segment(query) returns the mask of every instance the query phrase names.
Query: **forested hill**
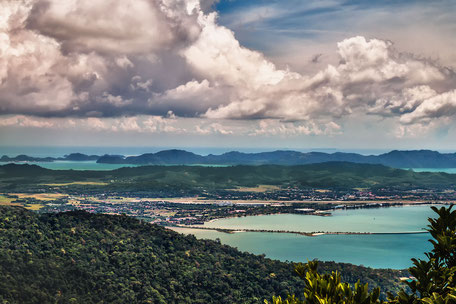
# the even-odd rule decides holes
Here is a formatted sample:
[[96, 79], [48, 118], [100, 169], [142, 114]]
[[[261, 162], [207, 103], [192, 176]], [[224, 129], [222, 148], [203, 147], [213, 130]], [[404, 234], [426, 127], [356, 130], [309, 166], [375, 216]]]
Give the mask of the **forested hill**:
[[92, 189], [103, 191], [143, 191], [157, 189], [165, 189], [195, 190], [197, 194], [202, 189], [230, 189], [246, 186], [256, 186], [262, 184], [282, 186], [289, 186], [350, 189], [357, 187], [392, 187], [396, 189], [421, 188], [450, 188], [456, 186], [456, 175], [443, 173], [415, 172], [408, 170], [395, 169], [379, 165], [360, 164], [344, 162], [331, 162], [298, 166], [280, 166], [276, 165], [217, 167], [183, 166], [145, 166], [129, 168], [123, 168], [111, 171], [91, 171], [53, 170], [45, 169], [35, 165], [19, 165], [11, 164], [0, 166], [0, 191], [8, 192], [17, 191], [36, 191], [50, 185], [60, 184], [68, 188], [83, 187], [71, 182], [93, 182], [93, 185], [83, 185], [85, 191]]
[[[79, 211], [57, 214], [36, 214], [21, 208], [0, 206], [0, 303], [261, 303], [272, 295], [285, 295], [289, 292], [299, 294], [302, 289], [302, 281], [293, 275], [293, 265], [242, 252], [211, 240], [197, 240], [192, 236], [185, 236], [158, 226], [149, 224], [124, 216], [97, 215]], [[341, 270], [345, 280], [352, 283], [359, 279], [370, 284], [381, 286], [383, 291], [397, 291], [400, 272], [391, 270], [378, 270], [347, 264], [321, 263], [320, 271]]]

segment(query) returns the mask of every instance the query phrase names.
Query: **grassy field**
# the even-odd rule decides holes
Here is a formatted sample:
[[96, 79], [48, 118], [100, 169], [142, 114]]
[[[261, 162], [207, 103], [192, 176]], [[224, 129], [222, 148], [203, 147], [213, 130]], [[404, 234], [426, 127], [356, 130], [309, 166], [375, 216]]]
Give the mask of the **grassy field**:
[[260, 185], [256, 187], [241, 187], [234, 189], [229, 189], [227, 190], [242, 192], [254, 192], [261, 193], [271, 191], [280, 190], [280, 187], [273, 185]]
[[325, 189], [315, 189], [316, 192], [322, 193], [326, 193], [331, 192], [329, 190]]
[[29, 210], [36, 211], [44, 207], [44, 205], [40, 204], [28, 204], [24, 205], [25, 208]]
[[35, 211], [40, 209], [45, 206], [42, 204], [26, 204], [13, 202], [17, 199], [16, 198], [12, 198], [4, 196], [5, 195], [0, 195], [0, 207], [1, 205], [8, 206], [22, 206], [26, 208], [27, 209]]
[[0, 205], [14, 206], [18, 206], [22, 205], [18, 203], [13, 203], [14, 199], [15, 200], [14, 198], [10, 198], [3, 195], [0, 195]]
[[52, 201], [65, 197], [69, 196], [68, 195], [59, 193], [37, 193], [33, 194], [25, 193], [11, 193], [10, 195], [16, 196], [20, 199], [25, 199], [30, 198], [43, 201]]
[[78, 185], [92, 185], [101, 186], [108, 185], [108, 183], [104, 182], [86, 181], [74, 181], [76, 182], [60, 183], [53, 183], [43, 184], [43, 185], [55, 187], [65, 186]]

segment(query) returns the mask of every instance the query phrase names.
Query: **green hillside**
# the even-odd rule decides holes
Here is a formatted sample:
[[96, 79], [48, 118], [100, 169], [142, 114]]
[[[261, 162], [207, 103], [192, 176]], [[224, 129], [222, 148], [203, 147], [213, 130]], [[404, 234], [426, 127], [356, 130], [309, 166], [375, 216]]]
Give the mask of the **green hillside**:
[[83, 187], [86, 191], [90, 189], [106, 191], [148, 191], [156, 189], [163, 190], [176, 190], [193, 191], [221, 189], [230, 189], [243, 186], [252, 187], [262, 184], [284, 186], [350, 189], [358, 187], [369, 187], [373, 188], [392, 187], [397, 189], [422, 188], [446, 188], [456, 186], [456, 175], [436, 172], [432, 173], [424, 172], [419, 173], [407, 170], [396, 169], [379, 165], [359, 164], [344, 162], [329, 162], [316, 164], [296, 166], [282, 166], [274, 165], [252, 166], [212, 167], [188, 166], [148, 166], [129, 168], [123, 168], [111, 171], [93, 171], [51, 170], [32, 165], [16, 165], [12, 164], [0, 166], [0, 191], [19, 191], [34, 190], [46, 188], [46, 184], [80, 181], [102, 182], [108, 185], [82, 185], [74, 184], [66, 188], [79, 189]]
[[[302, 280], [292, 274], [294, 265], [268, 259], [264, 257], [240, 252], [233, 248], [208, 240], [197, 240], [192, 236], [186, 236], [124, 216], [95, 215], [80, 211], [57, 214], [36, 214], [17, 207], [0, 207], [0, 303], [259, 303], [273, 295], [285, 296], [289, 293], [299, 293], [303, 286]], [[340, 270], [344, 275], [344, 280], [353, 283], [359, 279], [373, 286], [380, 286], [383, 291], [399, 291], [398, 277], [404, 275], [398, 271], [373, 269], [347, 264], [321, 263], [320, 271]]]

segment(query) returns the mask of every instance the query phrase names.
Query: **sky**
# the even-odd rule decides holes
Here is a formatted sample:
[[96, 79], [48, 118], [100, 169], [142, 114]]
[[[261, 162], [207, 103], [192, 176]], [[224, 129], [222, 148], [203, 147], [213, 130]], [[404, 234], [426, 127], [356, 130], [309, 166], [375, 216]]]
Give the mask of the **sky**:
[[354, 149], [415, 149], [456, 150], [456, 34], [456, 1], [222, 0], [104, 0], [2, 0], [0, 7], [0, 146], [44, 146], [48, 145], [93, 146], [201, 147], [307, 149], [317, 148]]

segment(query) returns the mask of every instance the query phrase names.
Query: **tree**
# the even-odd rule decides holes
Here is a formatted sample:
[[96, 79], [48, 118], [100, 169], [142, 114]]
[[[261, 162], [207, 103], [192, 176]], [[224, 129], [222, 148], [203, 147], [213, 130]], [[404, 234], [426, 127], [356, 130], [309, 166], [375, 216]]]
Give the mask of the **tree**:
[[[456, 211], [451, 210], [453, 206], [437, 208], [432, 205], [431, 209], [439, 215], [434, 219], [429, 217], [428, 229], [433, 239], [429, 240], [434, 248], [426, 254], [427, 260], [417, 259], [412, 259], [413, 266], [408, 270], [415, 278], [407, 283], [411, 291], [411, 295], [402, 289], [396, 296], [388, 294], [388, 302], [392, 304], [456, 304]], [[280, 297], [273, 297], [272, 304], [327, 304], [338, 303], [349, 304], [354, 303], [359, 304], [382, 303], [379, 299], [380, 289], [376, 288], [369, 292], [367, 284], [363, 285], [358, 281], [353, 288], [347, 283], [341, 282], [341, 275], [337, 272], [322, 275], [317, 272], [317, 262], [313, 261], [306, 264], [299, 264], [295, 269], [296, 273], [305, 281], [304, 296], [302, 301], [294, 295], [289, 295], [285, 301]], [[266, 304], [270, 303], [265, 299]]]
[[439, 209], [433, 206], [433, 210], [439, 216], [435, 219], [429, 218], [430, 225], [428, 230], [433, 238], [431, 242], [434, 248], [429, 252], [425, 254], [428, 260], [412, 259], [414, 266], [409, 269], [410, 273], [416, 278], [407, 283], [413, 294], [408, 294], [404, 291], [400, 291], [395, 298], [390, 294], [389, 299], [391, 303], [403, 304], [408, 303], [427, 303], [431, 304], [456, 303], [456, 280], [455, 276], [456, 268], [456, 210], [452, 210], [452, 206], [448, 208], [442, 207]]
[[[348, 304], [355, 303], [366, 304], [379, 303], [380, 288], [376, 288], [370, 293], [368, 289], [368, 284], [361, 284], [359, 281], [355, 284], [353, 289], [348, 283], [341, 282], [341, 276], [339, 272], [333, 272], [330, 274], [319, 274], [317, 270], [318, 265], [318, 261], [311, 261], [306, 264], [298, 264], [295, 269], [295, 272], [305, 281], [304, 294], [304, 300], [300, 300], [294, 295], [289, 295], [285, 301], [280, 297], [273, 297], [272, 304], [330, 304], [341, 303]], [[265, 300], [265, 304], [270, 303]]]

